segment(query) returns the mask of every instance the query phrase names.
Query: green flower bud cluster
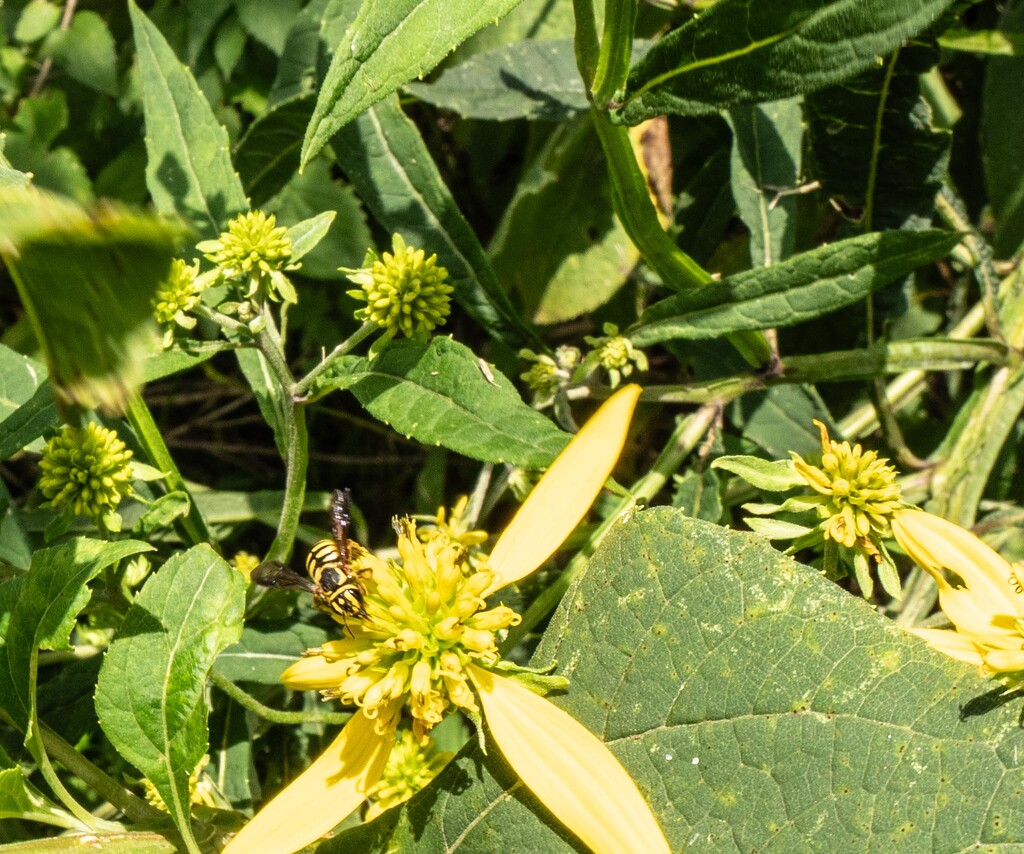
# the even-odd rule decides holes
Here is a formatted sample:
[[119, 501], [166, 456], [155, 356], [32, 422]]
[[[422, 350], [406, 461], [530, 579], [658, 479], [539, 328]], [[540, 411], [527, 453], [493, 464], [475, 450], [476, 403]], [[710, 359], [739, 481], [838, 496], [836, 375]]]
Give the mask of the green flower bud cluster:
[[112, 530], [119, 528], [119, 518], [114, 511], [124, 497], [130, 494], [133, 475], [131, 460], [132, 453], [117, 436], [116, 432], [94, 423], [90, 423], [82, 429], [66, 424], [58, 435], [48, 441], [39, 463], [43, 473], [38, 486], [52, 508], [64, 508], [78, 516], [91, 516], [100, 519]]
[[603, 327], [604, 337], [585, 336], [584, 340], [592, 349], [584, 359], [584, 365], [590, 368], [600, 366], [608, 373], [610, 388], [615, 388], [636, 369], [646, 372], [649, 366], [646, 355], [634, 346], [628, 337], [620, 335], [618, 327], [611, 323], [605, 323]]
[[399, 333], [407, 337], [425, 340], [434, 329], [444, 323], [450, 311], [450, 295], [455, 289], [447, 283], [448, 271], [437, 263], [436, 253], [427, 257], [425, 251], [407, 246], [401, 235], [396, 233], [392, 239], [393, 252], [378, 256], [372, 250], [368, 252], [361, 269], [340, 268], [359, 289], [346, 292], [352, 297], [367, 304], [355, 312], [355, 318], [378, 325], [385, 332], [370, 351], [376, 352]]
[[196, 248], [216, 266], [219, 280], [236, 286], [238, 301], [221, 303], [218, 310], [229, 315], [236, 315], [259, 331], [261, 309], [266, 300], [291, 303], [297, 302], [297, 293], [284, 271], [297, 269], [297, 265], [288, 265], [294, 250], [285, 226], [277, 226], [275, 215], [266, 215], [262, 210], [238, 215], [229, 222], [227, 231], [221, 233], [217, 239], [200, 242]]
[[196, 326], [196, 318], [189, 313], [200, 303], [202, 292], [207, 283], [199, 277], [199, 264], [198, 259], [188, 266], [182, 259], [175, 259], [172, 263], [168, 277], [159, 285], [152, 301], [155, 319], [164, 327], [164, 346], [168, 347], [172, 343], [176, 326], [189, 331]]
[[581, 352], [575, 347], [564, 345], [556, 349], [553, 356], [538, 354], [528, 349], [521, 350], [519, 354], [522, 359], [531, 363], [529, 369], [520, 376], [532, 393], [534, 408], [543, 409], [553, 405], [558, 394], [580, 379], [576, 374], [581, 360]]

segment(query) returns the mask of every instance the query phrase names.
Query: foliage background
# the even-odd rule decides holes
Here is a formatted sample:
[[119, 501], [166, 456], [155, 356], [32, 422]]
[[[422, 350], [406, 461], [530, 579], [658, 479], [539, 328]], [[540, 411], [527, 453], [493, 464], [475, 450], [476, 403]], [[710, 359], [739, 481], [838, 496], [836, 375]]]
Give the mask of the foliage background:
[[[260, 0], [110, 4], [7, 1], [1, 8], [2, 186], [30, 184], [60, 196], [65, 230], [36, 229], [40, 211], [0, 203], [3, 239], [17, 245], [31, 298], [0, 276], [0, 395], [3, 738], [0, 747], [0, 841], [15, 844], [91, 823], [67, 804], [63, 785], [101, 822], [122, 819], [135, 835], [103, 842], [137, 852], [190, 833], [208, 850], [311, 759], [336, 730], [315, 698], [287, 693], [276, 682], [282, 667], [334, 630], [303, 598], [253, 595], [221, 557], [298, 553], [323, 534], [330, 489], [353, 488], [358, 540], [374, 548], [389, 545], [391, 517], [435, 510], [476, 489], [481, 525], [497, 532], [513, 512], [509, 467], [543, 468], [610, 386], [605, 372], [577, 381], [543, 417], [529, 407], [519, 350], [577, 346], [612, 322], [649, 355], [643, 403], [615, 478], [644, 504], [666, 505], [612, 526], [629, 501], [608, 496], [565, 558], [519, 590], [525, 623], [508, 641], [518, 660], [558, 661], [573, 688], [560, 702], [607, 741], [635, 776], [678, 851], [1020, 848], [1019, 702], [901, 632], [932, 614], [935, 590], [901, 558], [902, 600], [850, 578], [824, 580], [812, 549], [787, 559], [741, 527], [753, 488], [710, 463], [735, 452], [776, 459], [817, 452], [814, 419], [895, 459], [906, 498], [977, 531], [1011, 560], [1021, 560], [1022, 284], [1015, 264], [1024, 236], [1022, 3], [919, 1], [600, 3], [590, 41], [584, 2]], [[284, 351], [289, 376], [303, 377], [358, 327], [343, 272], [398, 232], [449, 268], [458, 305], [441, 338], [394, 342], [375, 360], [349, 353], [307, 386], [308, 455], [294, 428], [296, 407], [252, 347], [235, 347], [207, 319], [172, 350], [139, 359], [146, 392], [120, 417], [58, 407], [53, 386], [106, 353], [80, 349], [80, 341], [129, 338], [138, 323], [124, 269], [151, 288], [174, 249], [185, 257], [250, 206], [292, 227], [334, 210], [323, 239], [302, 258]], [[434, 786], [403, 807], [320, 846], [326, 851], [363, 847], [563, 850], [574, 843], [494, 755], [481, 757], [465, 727], [453, 720], [438, 740], [461, 753]], [[96, 418], [117, 429], [139, 460], [171, 476], [134, 484], [139, 498], [123, 505], [124, 532], [104, 542], [84, 518], [61, 533], [36, 487], [38, 453], [62, 419]], [[101, 198], [176, 216], [183, 230], [160, 231], [143, 213], [124, 213], [122, 236], [96, 231], [84, 211]], [[187, 777], [205, 752], [222, 800], [189, 822]], [[168, 823], [130, 798], [143, 774], [181, 801]], [[189, 630], [207, 656], [184, 664], [142, 617]], [[83, 331], [40, 342], [27, 310], [45, 318], [72, 314]], [[124, 684], [143, 685], [140, 713], [119, 718]], [[172, 603], [199, 594], [207, 610], [185, 616]], [[165, 745], [161, 722], [185, 721]], [[584, 574], [586, 555], [613, 528]]]

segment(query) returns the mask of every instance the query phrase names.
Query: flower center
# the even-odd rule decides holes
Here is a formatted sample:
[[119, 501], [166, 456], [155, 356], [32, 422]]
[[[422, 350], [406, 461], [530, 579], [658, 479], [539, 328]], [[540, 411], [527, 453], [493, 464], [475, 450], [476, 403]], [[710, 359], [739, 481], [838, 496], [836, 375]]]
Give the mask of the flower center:
[[420, 540], [413, 520], [399, 522], [398, 560], [385, 560], [359, 550], [352, 568], [363, 585], [367, 620], [348, 621], [352, 637], [328, 643], [314, 652], [338, 675], [336, 686], [322, 690], [323, 695], [374, 712], [387, 703], [404, 697], [408, 700], [417, 736], [422, 736], [441, 720], [449, 707], [456, 706], [477, 717], [479, 713], [466, 671], [467, 664], [495, 665], [499, 657], [495, 633], [520, 621], [519, 615], [504, 605], [488, 609], [482, 594], [493, 586], [494, 574], [486, 569], [472, 570], [464, 547], [443, 537]]

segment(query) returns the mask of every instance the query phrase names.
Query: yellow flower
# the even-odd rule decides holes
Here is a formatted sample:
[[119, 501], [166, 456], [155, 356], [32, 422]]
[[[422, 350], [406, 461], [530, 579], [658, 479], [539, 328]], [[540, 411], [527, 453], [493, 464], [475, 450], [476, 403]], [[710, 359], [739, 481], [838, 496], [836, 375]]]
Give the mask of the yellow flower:
[[1020, 672], [1024, 670], [1024, 588], [1011, 564], [970, 532], [944, 519], [919, 510], [903, 510], [896, 513], [892, 521], [892, 531], [898, 543], [915, 562], [932, 575], [938, 584], [940, 604], [956, 630], [911, 629], [935, 648], [956, 659], [980, 666], [988, 673], [1016, 686], [1021, 682]]
[[488, 533], [484, 530], [471, 528], [464, 518], [468, 505], [469, 497], [465, 495], [459, 498], [451, 509], [440, 507], [433, 521], [418, 529], [417, 534], [420, 540], [425, 543], [437, 540], [461, 546], [467, 555], [468, 568], [474, 571], [481, 569], [486, 562], [488, 556], [479, 547], [488, 540]]
[[463, 575], [464, 550], [454, 543], [420, 541], [411, 522], [403, 523], [399, 541], [402, 564], [365, 556], [367, 621], [350, 621], [351, 637], [332, 642], [290, 668], [285, 678], [292, 687], [318, 688], [360, 706], [334, 742], [305, 772], [260, 811], [226, 848], [224, 854], [287, 854], [315, 841], [357, 808], [380, 778], [394, 744], [401, 707], [409, 702], [415, 730], [422, 735], [453, 705], [487, 721], [487, 730], [513, 770], [558, 819], [595, 852], [669, 852], [666, 839], [635, 784], [602, 742], [565, 712], [511, 678], [494, 671], [499, 662], [493, 633], [519, 618], [503, 605], [483, 611], [485, 598], [534, 571], [550, 557], [583, 518], [608, 477], [623, 446], [640, 388], [628, 385], [610, 398], [556, 459], [497, 542], [486, 570]]
[[890, 516], [902, 506], [900, 489], [896, 482], [896, 470], [883, 458], [879, 458], [876, 451], [863, 451], [859, 444], [851, 447], [849, 443], [830, 440], [827, 428], [822, 422], [815, 420], [821, 435], [822, 457], [820, 467], [810, 465], [794, 452], [790, 452], [796, 471], [819, 494], [815, 498], [825, 537], [851, 549], [856, 547], [877, 558], [880, 552], [879, 539], [888, 535]]

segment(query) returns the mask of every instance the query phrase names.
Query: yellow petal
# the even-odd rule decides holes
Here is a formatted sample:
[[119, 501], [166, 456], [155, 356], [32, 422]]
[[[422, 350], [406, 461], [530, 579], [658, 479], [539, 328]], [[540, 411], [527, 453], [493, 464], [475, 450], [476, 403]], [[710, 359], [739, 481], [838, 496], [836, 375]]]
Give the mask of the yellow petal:
[[932, 573], [944, 568], [957, 573], [982, 608], [993, 614], [1008, 614], [1024, 618], [1024, 597], [1015, 592], [1016, 580], [1013, 570], [1008, 562], [969, 531], [944, 519], [919, 510], [902, 510], [895, 513], [892, 522], [893, 533], [900, 545], [914, 561]]
[[975, 642], [983, 646], [990, 645], [1004, 645], [1004, 639], [1009, 638], [1020, 646], [1021, 636], [1012, 620], [1008, 620], [1005, 616], [993, 612], [993, 603], [989, 603], [967, 588], [940, 587], [939, 598], [941, 608], [959, 632], [968, 636]]
[[368, 718], [363, 710], [357, 712], [334, 741], [312, 765], [258, 812], [224, 849], [222, 854], [290, 854], [317, 840], [359, 807], [371, 787], [379, 781], [394, 743], [401, 702], [395, 702], [381, 712], [382, 733], [377, 730], [378, 719]]
[[350, 662], [345, 661], [335, 662], [329, 662], [321, 656], [307, 656], [296, 661], [281, 674], [281, 681], [288, 687], [294, 690], [324, 690], [337, 687], [345, 679]]
[[1024, 650], [1018, 649], [1014, 650], [987, 650], [984, 655], [984, 663], [991, 670], [999, 673], [1012, 672], [1018, 672], [1024, 670]]
[[632, 414], [640, 394], [639, 386], [632, 384], [623, 387], [605, 402], [562, 451], [535, 487], [497, 542], [490, 556], [490, 567], [498, 577], [490, 592], [530, 574], [549, 558], [585, 516], [612, 471], [623, 448]]
[[668, 853], [670, 849], [659, 825], [631, 777], [603, 743], [570, 715], [511, 679], [495, 675], [472, 664], [468, 671], [479, 692], [488, 729], [509, 764], [524, 783], [566, 827], [574, 833], [596, 854], [619, 854], [623, 852]]
[[908, 629], [911, 633], [923, 639], [935, 649], [955, 659], [981, 667], [984, 662], [976, 645], [967, 637], [950, 630], [926, 629]]

